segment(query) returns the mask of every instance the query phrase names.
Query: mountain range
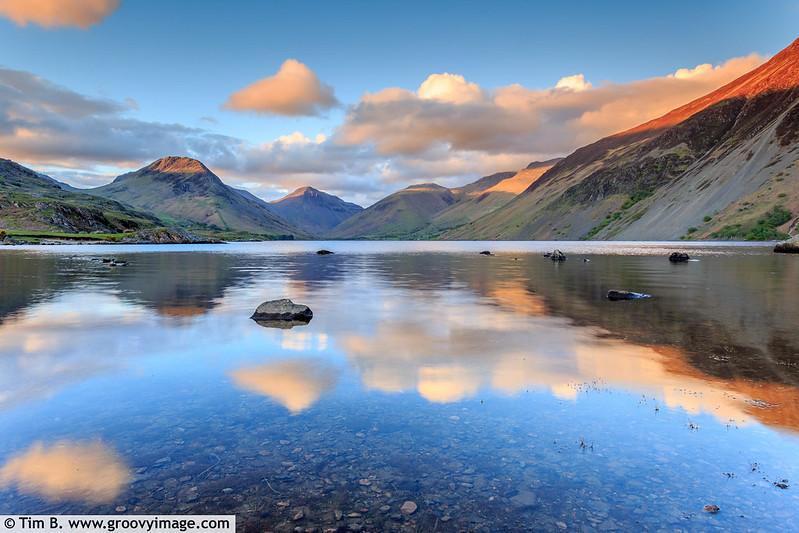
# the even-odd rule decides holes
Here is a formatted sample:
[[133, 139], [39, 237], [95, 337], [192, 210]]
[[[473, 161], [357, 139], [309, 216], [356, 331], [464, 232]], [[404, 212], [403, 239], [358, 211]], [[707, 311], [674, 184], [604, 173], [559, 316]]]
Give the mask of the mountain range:
[[759, 67], [715, 91], [651, 121], [583, 147], [564, 158], [535, 163], [515, 172], [498, 172], [461, 187], [450, 188], [434, 183], [415, 184], [385, 197], [366, 209], [309, 186], [269, 203], [245, 190], [231, 187], [199, 161], [186, 157], [167, 156], [96, 189], [76, 189], [7, 159], [0, 159], [0, 230], [47, 230], [71, 233], [113, 233], [168, 226], [234, 239], [315, 238], [352, 239], [456, 239], [561, 240], [594, 239], [646, 240], [701, 239], [780, 239], [799, 228], [799, 39]]
[[711, 93], [644, 124], [579, 149], [558, 163], [508, 204], [474, 222], [444, 234], [445, 239], [600, 239], [645, 240], [688, 238], [759, 239], [780, 238], [797, 229], [799, 206], [799, 167], [799, 39], [759, 67]]

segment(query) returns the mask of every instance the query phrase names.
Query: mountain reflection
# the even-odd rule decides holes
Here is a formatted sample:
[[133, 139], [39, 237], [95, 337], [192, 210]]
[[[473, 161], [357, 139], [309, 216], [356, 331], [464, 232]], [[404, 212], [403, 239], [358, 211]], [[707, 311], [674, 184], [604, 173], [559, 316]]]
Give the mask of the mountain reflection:
[[92, 503], [104, 503], [113, 501], [132, 479], [129, 471], [119, 456], [111, 449], [101, 442], [82, 443], [66, 441], [60, 441], [48, 447], [40, 442], [32, 444], [28, 450], [8, 460], [0, 470], [0, 486], [7, 487], [12, 486], [21, 492], [40, 496], [52, 501], [78, 501]]
[[[799, 263], [769, 256], [703, 257], [700, 262], [676, 266], [661, 257], [593, 257], [591, 263], [570, 260], [558, 266], [536, 255], [482, 257], [475, 254], [344, 254], [320, 258], [314, 254], [141, 253], [124, 256], [130, 266], [113, 270], [92, 256], [42, 255], [16, 252], [1, 254], [0, 347], [0, 408], [8, 408], [26, 400], [51, 397], [67, 385], [118, 370], [139, 355], [171, 356], [207, 350], [225, 354], [231, 368], [223, 369], [239, 388], [271, 398], [294, 414], [302, 413], [336, 387], [339, 367], [330, 364], [330, 357], [344, 357], [365, 389], [393, 393], [413, 391], [432, 403], [452, 403], [491, 392], [509, 396], [540, 388], [568, 401], [576, 398], [586, 385], [635, 391], [689, 412], [712, 412], [720, 421], [756, 419], [770, 425], [799, 430], [799, 299], [787, 297], [799, 276]], [[258, 302], [287, 296], [312, 306], [316, 317], [309, 326], [289, 331], [265, 331], [247, 318]], [[656, 296], [645, 302], [608, 302], [603, 296], [609, 288], [643, 290]], [[299, 355], [263, 364], [236, 361], [237, 357], [266, 350]]]
[[320, 396], [334, 387], [338, 377], [338, 370], [323, 359], [287, 359], [256, 366], [242, 368], [232, 371], [230, 375], [235, 385], [244, 390], [266, 396], [282, 405], [293, 414], [297, 414], [309, 408], [319, 400]]

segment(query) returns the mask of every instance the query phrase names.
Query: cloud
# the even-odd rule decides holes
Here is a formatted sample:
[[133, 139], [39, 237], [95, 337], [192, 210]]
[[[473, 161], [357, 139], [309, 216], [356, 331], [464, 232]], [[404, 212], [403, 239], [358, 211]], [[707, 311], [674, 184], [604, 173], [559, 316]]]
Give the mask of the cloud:
[[555, 85], [555, 89], [564, 89], [579, 92], [592, 88], [592, 84], [586, 81], [583, 74], [576, 74], [578, 75], [567, 76], [560, 79]]
[[711, 91], [747, 72], [764, 61], [759, 55], [730, 60], [718, 66], [701, 65], [659, 77], [621, 84], [610, 83], [594, 86], [581, 73], [561, 78], [552, 89], [529, 89], [517, 84], [486, 90], [454, 74], [432, 74], [414, 92], [399, 88], [389, 88], [365, 96], [349, 110], [345, 121], [334, 138], [341, 144], [372, 144], [383, 156], [420, 154], [442, 145], [449, 151], [473, 151], [495, 154], [528, 154], [534, 152], [552, 155], [562, 155], [604, 136], [624, 130], [661, 115]]
[[101, 442], [79, 443], [60, 441], [48, 447], [39, 442], [32, 445], [27, 451], [10, 459], [0, 470], [0, 486], [14, 485], [22, 492], [39, 495], [51, 501], [81, 501], [91, 503], [104, 503], [113, 501], [130, 481], [131, 477], [128, 469], [116, 453]]
[[322, 83], [311, 69], [295, 59], [287, 59], [275, 75], [259, 80], [236, 92], [230, 96], [224, 107], [231, 110], [291, 116], [312, 116], [338, 105], [332, 87]]
[[131, 101], [122, 102], [86, 96], [57, 85], [27, 72], [0, 68], [0, 151], [8, 158], [24, 161], [32, 161], [39, 165], [48, 165], [85, 170], [99, 164], [113, 164], [119, 166], [135, 165], [158, 158], [167, 153], [176, 153], [223, 161], [231, 161], [240, 140], [181, 125], [143, 121], [128, 117], [129, 113], [137, 111], [135, 106]]
[[480, 102], [483, 98], [483, 93], [479, 86], [475, 83], [467, 82], [463, 76], [445, 73], [430, 75], [420, 86], [418, 90], [418, 94], [420, 98], [434, 100], [456, 104], [462, 104], [472, 102]]
[[21, 26], [27, 26], [30, 22], [46, 28], [63, 27], [71, 26], [86, 29], [100, 22], [116, 10], [119, 5], [119, 0], [0, 0], [0, 15], [9, 19]]
[[[483, 88], [454, 73], [430, 74], [415, 91], [397, 87], [366, 93], [348, 111], [342, 123], [323, 133], [294, 131], [265, 142], [254, 142], [187, 125], [142, 121], [133, 117], [137, 111], [134, 101], [118, 101], [82, 95], [26, 72], [0, 68], [0, 155], [49, 171], [56, 177], [84, 185], [98, 184], [117, 169], [138, 167], [166, 154], [179, 154], [199, 158], [232, 185], [247, 183], [250, 192], [270, 200], [302, 185], [312, 185], [367, 206], [390, 192], [414, 183], [436, 181], [452, 187], [497, 171], [515, 170], [532, 161], [564, 155], [599, 138], [644, 123], [709, 92], [757, 66], [764, 59], [754, 54], [713, 66], [705, 64], [678, 70], [658, 77], [626, 83], [591, 84], [581, 73], [564, 77], [547, 89], [530, 89], [517, 84], [491, 89]], [[289, 60], [275, 77], [264, 80], [284, 89], [290, 85], [284, 75]], [[310, 75], [311, 85], [321, 84], [307, 67], [294, 62]], [[318, 105], [306, 102], [306, 112], [319, 112]]]

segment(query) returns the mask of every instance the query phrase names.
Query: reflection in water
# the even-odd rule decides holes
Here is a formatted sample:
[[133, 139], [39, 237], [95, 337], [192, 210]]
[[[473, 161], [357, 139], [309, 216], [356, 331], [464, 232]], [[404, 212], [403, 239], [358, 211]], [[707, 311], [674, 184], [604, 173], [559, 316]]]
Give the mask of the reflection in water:
[[[314, 243], [266, 244], [219, 248], [224, 252], [152, 253], [117, 252], [130, 266], [113, 270], [92, 259], [105, 251], [35, 254], [17, 251], [0, 254], [0, 464], [0, 512], [114, 512], [114, 497], [124, 493], [126, 507], [134, 513], [203, 512], [237, 513], [244, 531], [311, 529], [485, 531], [563, 528], [576, 529], [773, 530], [799, 519], [799, 494], [774, 484], [799, 478], [799, 300], [792, 298], [799, 262], [766, 254], [742, 256], [708, 255], [688, 265], [671, 265], [665, 257], [608, 257], [554, 264], [537, 254], [415, 253], [346, 253], [345, 246], [386, 248], [386, 243], [337, 243], [337, 255], [319, 258]], [[316, 316], [311, 324], [288, 330], [261, 327], [248, 318], [259, 302], [285, 297], [309, 303]], [[655, 295], [645, 302], [608, 302], [603, 296], [609, 288], [639, 290]], [[406, 499], [417, 503], [419, 510], [409, 517], [398, 510]], [[723, 511], [712, 517], [701, 512], [704, 503], [718, 503]], [[98, 436], [125, 459], [100, 443], [80, 444], [88, 436]], [[275, 253], [280, 246], [292, 246], [293, 253]], [[39, 443], [69, 438], [49, 447]]]
[[0, 486], [14, 486], [22, 492], [40, 495], [49, 500], [56, 501], [67, 500], [94, 503], [110, 502], [116, 498], [129, 482], [131, 477], [127, 468], [117, 454], [101, 442], [80, 443], [65, 441], [60, 441], [49, 447], [40, 442], [35, 443], [26, 451], [10, 459], [0, 470]]
[[310, 359], [291, 359], [272, 362], [257, 366], [238, 369], [230, 373], [235, 384], [242, 389], [269, 397], [284, 406], [293, 414], [297, 414], [309, 408], [316, 403], [322, 394], [330, 390], [335, 386], [338, 374], [337, 370], [324, 360]]

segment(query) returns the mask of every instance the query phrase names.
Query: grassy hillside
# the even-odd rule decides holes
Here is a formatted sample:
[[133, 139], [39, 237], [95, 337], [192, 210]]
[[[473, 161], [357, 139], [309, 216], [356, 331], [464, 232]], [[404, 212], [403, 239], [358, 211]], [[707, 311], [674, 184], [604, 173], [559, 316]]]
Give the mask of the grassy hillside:
[[162, 224], [158, 218], [116, 201], [65, 190], [58, 182], [9, 160], [0, 159], [0, 227], [12, 233], [18, 230], [69, 233], [67, 234], [89, 233], [114, 234], [126, 231], [157, 226]]

